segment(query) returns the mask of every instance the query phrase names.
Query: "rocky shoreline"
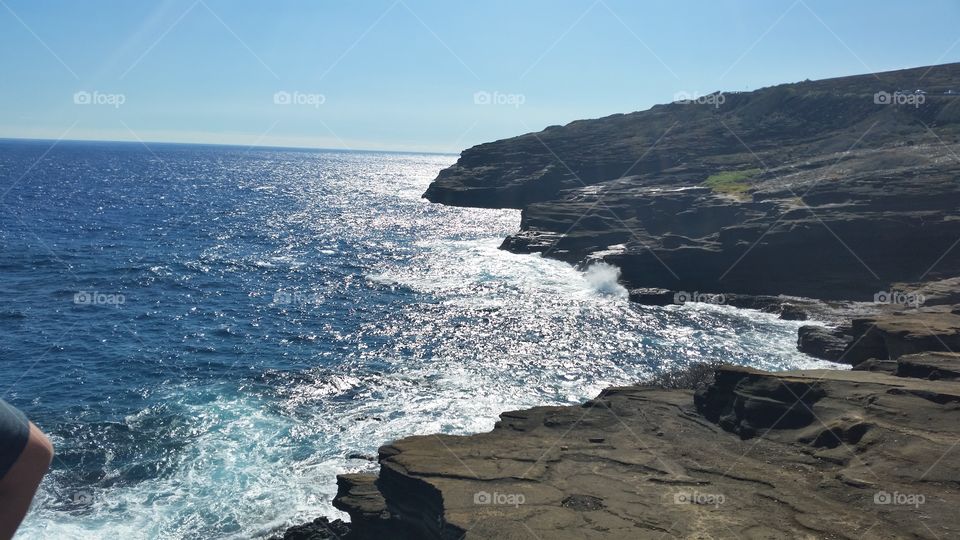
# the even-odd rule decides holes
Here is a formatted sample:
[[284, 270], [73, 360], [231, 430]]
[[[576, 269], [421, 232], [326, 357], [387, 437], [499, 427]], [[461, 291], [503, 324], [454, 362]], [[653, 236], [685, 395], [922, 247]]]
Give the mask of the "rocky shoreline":
[[341, 475], [335, 506], [351, 514], [352, 538], [450, 539], [465, 538], [943, 538], [960, 536], [958, 462], [949, 455], [960, 435], [956, 412], [960, 405], [959, 358], [951, 353], [902, 357], [894, 373], [826, 370], [772, 373], [731, 366], [718, 368], [714, 382], [696, 392], [640, 386], [612, 388], [579, 407], [544, 407], [504, 413], [492, 432], [469, 436], [432, 435], [405, 438], [380, 448], [380, 475]]
[[[960, 462], [957, 457], [960, 429], [960, 355], [949, 351], [960, 344], [960, 305], [952, 303], [955, 292], [936, 297], [932, 291], [957, 291], [953, 280], [928, 284], [931, 306], [911, 309], [883, 308], [829, 331], [815, 325], [801, 328], [800, 348], [805, 347], [804, 328], [844, 339], [832, 359], [853, 365], [851, 370], [816, 370], [772, 373], [736, 366], [720, 366], [711, 379], [694, 390], [641, 384], [609, 389], [579, 407], [543, 407], [503, 413], [492, 432], [468, 436], [431, 435], [405, 438], [380, 447], [380, 474], [340, 475], [335, 506], [351, 515], [351, 539], [557, 538], [950, 538], [960, 536]], [[793, 300], [805, 312], [831, 308], [836, 315], [851, 307]], [[785, 302], [770, 298], [749, 307], [773, 310]]]
[[[378, 454], [379, 474], [341, 474], [334, 506], [350, 514], [351, 524], [324, 519], [286, 531], [284, 538], [425, 539], [494, 538], [960, 538], [960, 448], [960, 299], [960, 131], [960, 99], [950, 91], [960, 85], [960, 63], [898, 71], [784, 85], [725, 96], [721, 104], [671, 103], [640, 112], [577, 122], [467, 149], [456, 164], [442, 172], [423, 196], [444, 204], [522, 209], [521, 230], [504, 241], [503, 249], [552, 257], [583, 266], [603, 262], [617, 266], [632, 301], [649, 306], [704, 301], [772, 312], [786, 319], [812, 321], [800, 329], [797, 348], [816, 357], [846, 364], [853, 369], [769, 373], [736, 366], [718, 366], [713, 377], [692, 389], [645, 385], [611, 388], [583, 405], [504, 412], [493, 431], [469, 436], [434, 435], [410, 437], [384, 445]], [[912, 105], [885, 102], [876, 96], [911, 88]]]
[[[726, 95], [722, 105], [676, 102], [633, 113], [580, 121], [470, 148], [432, 183], [424, 195], [429, 201], [465, 206], [522, 208], [520, 231], [504, 240], [503, 248], [518, 253], [539, 253], [580, 265], [602, 260], [620, 268], [627, 288], [658, 288], [686, 294], [787, 295], [825, 300], [870, 301], [896, 283], [914, 283], [960, 275], [960, 250], [953, 249], [960, 232], [956, 211], [960, 203], [960, 95], [944, 94], [960, 84], [960, 63], [792, 84]], [[924, 89], [922, 105], [910, 106], [886, 103], [882, 94], [904, 89]]]

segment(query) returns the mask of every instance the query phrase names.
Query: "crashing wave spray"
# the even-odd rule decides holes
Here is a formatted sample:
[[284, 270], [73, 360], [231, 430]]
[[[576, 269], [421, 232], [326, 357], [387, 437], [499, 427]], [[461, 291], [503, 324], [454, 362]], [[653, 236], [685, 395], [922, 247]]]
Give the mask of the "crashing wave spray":
[[585, 280], [589, 283], [592, 288], [601, 294], [622, 297], [628, 297], [628, 290], [619, 283], [619, 279], [621, 271], [618, 267], [604, 262], [599, 262], [589, 266], [585, 271], [583, 275]]

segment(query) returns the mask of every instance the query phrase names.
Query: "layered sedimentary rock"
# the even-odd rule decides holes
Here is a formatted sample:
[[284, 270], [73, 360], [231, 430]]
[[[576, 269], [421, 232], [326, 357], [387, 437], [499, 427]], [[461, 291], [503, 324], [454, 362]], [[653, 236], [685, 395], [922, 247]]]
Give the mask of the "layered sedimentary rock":
[[[802, 326], [799, 331], [798, 349], [819, 358], [850, 364], [856, 367], [869, 360], [886, 361], [896, 360], [906, 355], [924, 352], [943, 352], [960, 351], [960, 302], [960, 278], [920, 283], [896, 283], [883, 303], [876, 303], [832, 328], [819, 325]], [[863, 369], [877, 369], [879, 365], [870, 365]]]
[[432, 183], [424, 196], [434, 202], [465, 206], [522, 208], [521, 230], [504, 241], [503, 248], [581, 263], [601, 260], [617, 265], [634, 302], [662, 305], [700, 299], [771, 312], [790, 319], [813, 319], [800, 331], [798, 347], [816, 356], [853, 365], [853, 370], [770, 373], [729, 366], [719, 369], [713, 382], [696, 392], [638, 386], [612, 388], [580, 407], [544, 407], [504, 413], [492, 432], [468, 436], [431, 435], [405, 438], [380, 448], [378, 474], [341, 475], [335, 506], [351, 514], [352, 539], [569, 538], [960, 538], [960, 445], [960, 324], [960, 125], [960, 77], [960, 63], [941, 66], [786, 85], [658, 106], [646, 111], [581, 121], [470, 148]]
[[356, 538], [411, 538], [424, 539], [501, 538], [943, 538], [960, 536], [960, 463], [953, 452], [960, 434], [960, 387], [957, 358], [928, 357], [901, 364], [898, 374], [862, 371], [818, 371], [770, 373], [735, 367], [720, 368], [713, 383], [698, 392], [635, 387], [612, 388], [580, 407], [544, 407], [505, 413], [492, 432], [468, 436], [431, 435], [402, 439], [380, 449], [380, 474], [342, 476], [336, 505], [351, 514]]
[[782, 85], [749, 92], [715, 95], [713, 99], [659, 105], [645, 111], [577, 122], [467, 149], [455, 165], [441, 172], [424, 195], [430, 201], [466, 206], [523, 208], [521, 231], [506, 239], [502, 247], [517, 252], [539, 252], [575, 263], [600, 258], [620, 267], [627, 286], [687, 291], [807, 296], [815, 298], [868, 300], [894, 283], [960, 274], [960, 250], [950, 248], [960, 236], [960, 143], [960, 96], [944, 93], [960, 86], [960, 63], [934, 67]]

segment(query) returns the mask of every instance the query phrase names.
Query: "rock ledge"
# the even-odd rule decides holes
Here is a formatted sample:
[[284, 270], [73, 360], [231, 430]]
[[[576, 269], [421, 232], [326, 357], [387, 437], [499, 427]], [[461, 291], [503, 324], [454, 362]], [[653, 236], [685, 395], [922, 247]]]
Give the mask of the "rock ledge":
[[336, 505], [351, 514], [355, 538], [363, 540], [383, 537], [418, 539], [501, 538], [835, 538], [943, 538], [960, 536], [960, 464], [953, 452], [960, 437], [960, 383], [955, 381], [959, 360], [953, 355], [935, 354], [902, 360], [896, 375], [881, 372], [824, 370], [772, 373], [731, 366], [720, 367], [713, 383], [697, 392], [636, 386], [612, 388], [579, 407], [542, 407], [504, 413], [492, 432], [468, 436], [431, 435], [405, 438], [380, 448], [380, 475], [341, 475]]

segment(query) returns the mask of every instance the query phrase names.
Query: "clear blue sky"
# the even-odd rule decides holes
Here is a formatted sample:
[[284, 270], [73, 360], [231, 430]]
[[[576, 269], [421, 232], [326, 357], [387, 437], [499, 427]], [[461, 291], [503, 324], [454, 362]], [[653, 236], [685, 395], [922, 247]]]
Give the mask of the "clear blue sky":
[[[750, 89], [785, 82], [901, 68], [960, 60], [960, 1], [744, 0], [643, 2], [636, 0], [487, 0], [480, 2], [445, 0], [260, 1], [232, 0], [89, 0], [0, 0], [0, 137], [165, 141], [459, 152], [464, 147], [578, 119], [638, 110], [672, 100], [676, 93]], [[274, 93], [284, 91], [303, 104], [275, 104]], [[74, 93], [87, 92], [102, 104], [75, 104]], [[489, 92], [491, 104], [475, 103], [476, 92]]]

